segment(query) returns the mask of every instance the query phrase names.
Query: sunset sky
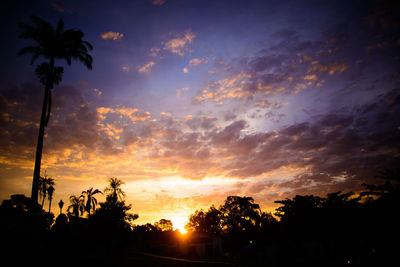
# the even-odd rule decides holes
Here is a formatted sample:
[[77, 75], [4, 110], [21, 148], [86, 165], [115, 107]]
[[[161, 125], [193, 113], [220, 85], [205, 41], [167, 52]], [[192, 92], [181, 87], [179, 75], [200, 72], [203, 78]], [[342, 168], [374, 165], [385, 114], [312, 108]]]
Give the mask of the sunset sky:
[[93, 70], [89, 71], [76, 60], [70, 67], [60, 60], [55, 65], [64, 66], [63, 82], [53, 89], [53, 108], [44, 143], [42, 173], [54, 178], [56, 183], [52, 210], [57, 214], [59, 199], [65, 201], [64, 212], [69, 204], [68, 196], [92, 187], [103, 190], [109, 177], [117, 177], [123, 180], [127, 203], [132, 204], [132, 212], [139, 214], [138, 224], [157, 221], [162, 218], [169, 219], [179, 228], [195, 209], [221, 205], [228, 195], [252, 196], [264, 211], [273, 211], [274, 201], [301, 194], [325, 195], [339, 190], [357, 192], [363, 182], [373, 182], [378, 170], [400, 166], [400, 35], [399, 6], [390, 5], [388, 1], [279, 1], [211, 0], [49, 1], [6, 1], [0, 12], [1, 29], [0, 100], [0, 200], [8, 199], [11, 194], [21, 193], [30, 196], [38, 127], [44, 90], [35, 74], [28, 55], [17, 57], [18, 50], [32, 42], [18, 39], [18, 22], [30, 23], [29, 15], [36, 15], [55, 25], [61, 17], [67, 28], [79, 28], [85, 33], [84, 39], [93, 44]]

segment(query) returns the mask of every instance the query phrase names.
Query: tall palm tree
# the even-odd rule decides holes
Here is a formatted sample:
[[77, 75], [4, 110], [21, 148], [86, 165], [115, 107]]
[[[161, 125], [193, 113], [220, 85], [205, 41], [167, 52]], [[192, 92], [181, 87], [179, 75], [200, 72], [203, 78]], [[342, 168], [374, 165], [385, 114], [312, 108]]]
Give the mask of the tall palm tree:
[[22, 55], [28, 53], [33, 54], [31, 61], [32, 65], [40, 56], [47, 60], [38, 65], [35, 71], [41, 82], [44, 86], [44, 96], [36, 151], [35, 164], [33, 176], [31, 199], [36, 202], [38, 201], [38, 191], [42, 153], [44, 133], [45, 128], [49, 122], [51, 107], [51, 89], [62, 81], [63, 68], [55, 66], [55, 59], [65, 59], [70, 66], [72, 59], [76, 59], [82, 62], [88, 69], [92, 69], [92, 57], [88, 52], [93, 49], [92, 45], [88, 42], [82, 39], [84, 35], [81, 30], [72, 29], [64, 30], [64, 22], [60, 19], [55, 29], [51, 24], [40, 18], [35, 16], [30, 16], [33, 26], [22, 22], [19, 25], [22, 31], [19, 37], [25, 39], [29, 39], [33, 40], [35, 44], [23, 48], [17, 55]]
[[112, 201], [117, 202], [119, 197], [122, 201], [125, 196], [125, 194], [122, 190], [121, 187], [124, 182], [117, 178], [112, 177], [112, 178], [109, 179], [109, 186], [105, 188], [104, 192], [109, 192], [108, 197], [110, 197]]
[[54, 194], [55, 189], [51, 184], [47, 189], [49, 204], [49, 212], [50, 214], [51, 207], [51, 203], [53, 196], [53, 192]]
[[82, 192], [81, 198], [86, 196], [86, 202], [85, 209], [89, 214], [90, 217], [90, 212], [93, 208], [94, 211], [97, 204], [97, 200], [94, 196], [95, 194], [102, 193], [100, 190], [96, 189], [93, 192], [93, 188], [89, 188], [88, 190]]
[[77, 217], [78, 217], [83, 214], [83, 213], [85, 209], [84, 200], [82, 196], [78, 197], [74, 195], [71, 195], [70, 197], [70, 201], [71, 205], [69, 205], [67, 210], [68, 212], [71, 210], [72, 210], [72, 214]]

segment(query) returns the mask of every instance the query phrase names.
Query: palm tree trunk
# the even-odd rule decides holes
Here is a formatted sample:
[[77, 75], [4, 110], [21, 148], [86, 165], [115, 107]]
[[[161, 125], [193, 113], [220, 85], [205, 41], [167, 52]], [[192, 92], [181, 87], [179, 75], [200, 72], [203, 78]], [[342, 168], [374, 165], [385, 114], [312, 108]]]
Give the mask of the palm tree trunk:
[[49, 202], [49, 212], [50, 214], [51, 207], [51, 203], [52, 199], [50, 197]]
[[45, 121], [47, 109], [48, 102], [49, 92], [50, 91], [49, 86], [46, 86], [45, 91], [45, 93], [43, 101], [42, 111], [39, 130], [37, 145], [36, 151], [35, 164], [33, 177], [31, 198], [33, 202], [37, 202], [38, 198], [38, 189], [40, 173], [41, 161], [44, 135]]
[[[45, 125], [46, 115], [48, 107], [48, 101], [50, 96], [50, 92], [52, 85], [52, 78], [48, 78], [45, 88], [45, 93], [43, 101], [40, 123], [38, 138], [36, 151], [35, 164], [33, 176], [32, 189], [31, 196], [31, 200], [37, 203], [38, 199], [38, 190], [40, 173], [41, 163], [43, 144]], [[50, 58], [50, 70], [52, 71], [54, 67], [54, 58]], [[50, 73], [49, 76], [53, 76]]]

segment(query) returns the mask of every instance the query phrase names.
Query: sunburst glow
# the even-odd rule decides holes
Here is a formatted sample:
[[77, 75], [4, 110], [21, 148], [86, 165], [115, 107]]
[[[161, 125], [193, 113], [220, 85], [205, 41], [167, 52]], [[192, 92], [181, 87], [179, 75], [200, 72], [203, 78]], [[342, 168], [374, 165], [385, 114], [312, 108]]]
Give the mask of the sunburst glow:
[[186, 231], [185, 226], [186, 225], [188, 221], [187, 217], [175, 217], [177, 218], [172, 218], [171, 221], [172, 221], [174, 230], [179, 230], [180, 233], [185, 234], [187, 233], [187, 229]]

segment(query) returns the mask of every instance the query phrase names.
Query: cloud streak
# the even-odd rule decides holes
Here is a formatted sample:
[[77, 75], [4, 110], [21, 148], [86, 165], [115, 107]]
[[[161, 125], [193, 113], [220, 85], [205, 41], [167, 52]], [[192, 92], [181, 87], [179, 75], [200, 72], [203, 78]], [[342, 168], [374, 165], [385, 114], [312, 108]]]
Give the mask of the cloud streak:
[[111, 31], [107, 31], [109, 32], [104, 32], [101, 34], [101, 38], [104, 40], [119, 40], [123, 38], [124, 36], [124, 34], [122, 33]]

